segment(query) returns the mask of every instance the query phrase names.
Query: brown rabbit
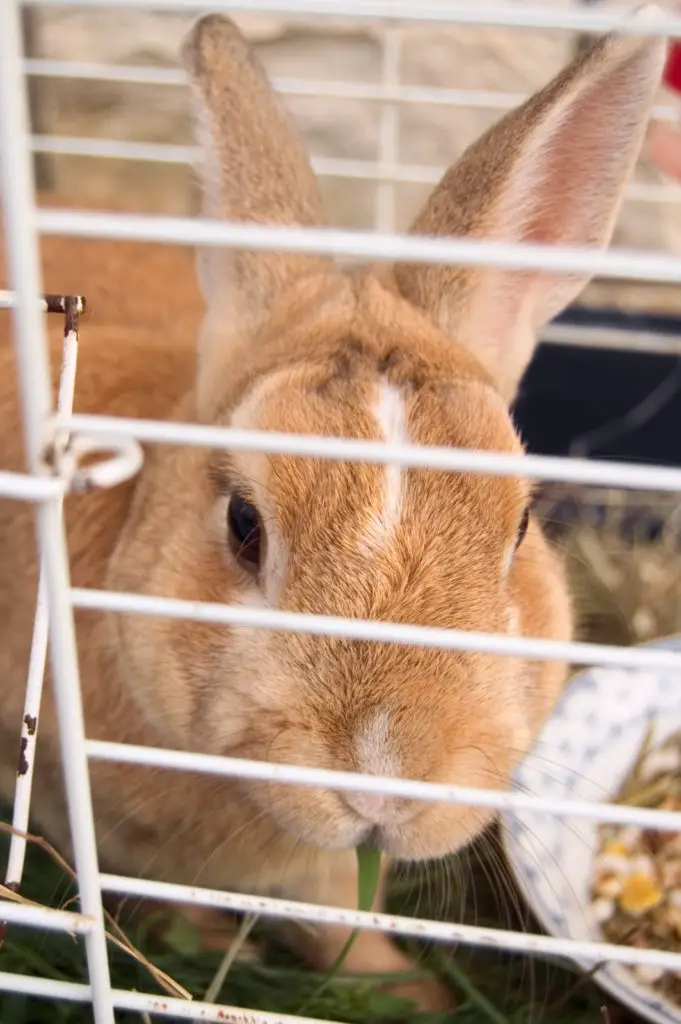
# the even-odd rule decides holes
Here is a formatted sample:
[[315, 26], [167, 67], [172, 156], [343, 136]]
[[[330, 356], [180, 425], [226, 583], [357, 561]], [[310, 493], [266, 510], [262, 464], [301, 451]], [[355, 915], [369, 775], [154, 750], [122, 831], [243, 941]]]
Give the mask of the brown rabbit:
[[[90, 296], [94, 319], [83, 327], [76, 410], [256, 428], [523, 453], [507, 409], [534, 348], [536, 331], [579, 293], [586, 280], [540, 273], [402, 265], [343, 275], [327, 258], [212, 250], [201, 255], [200, 276], [207, 306], [195, 362], [195, 298], [182, 255], [159, 247], [130, 246], [112, 270], [112, 246], [103, 246], [97, 281], [94, 243], [58, 243], [44, 245], [45, 287], [80, 290]], [[148, 448], [139, 478], [110, 492], [69, 498], [66, 505], [73, 584], [173, 597], [559, 639], [570, 638], [570, 611], [562, 571], [528, 512], [529, 488], [524, 480], [161, 446]], [[564, 665], [83, 611], [76, 622], [89, 737], [492, 788], [504, 786], [554, 704], [564, 679]], [[101, 864], [107, 870], [229, 889], [255, 890], [348, 907], [356, 902], [355, 845], [369, 837], [392, 859], [418, 860], [452, 853], [476, 835], [491, 816], [483, 810], [192, 775], [94, 762], [92, 776]], [[444, 177], [414, 226], [416, 233], [606, 246], [640, 145], [664, 60], [664, 41], [607, 37], [485, 134]], [[206, 209], [211, 216], [263, 223], [318, 225], [324, 220], [314, 176], [286, 113], [240, 33], [225, 16], [206, 16], [191, 29], [182, 52], [196, 98], [205, 161]], [[29, 509], [4, 501], [0, 521], [0, 780], [3, 796], [11, 798], [37, 578]], [[35, 825], [68, 850], [53, 702], [48, 686], [41, 721], [34, 804]], [[2, 340], [2, 466], [20, 467], [19, 424], [10, 343]], [[363, 932], [345, 962], [348, 971], [393, 972], [410, 964], [383, 934]], [[348, 935], [343, 928], [320, 927], [313, 943], [298, 936], [316, 966], [329, 967]], [[402, 986], [423, 1007], [441, 1006], [444, 995], [435, 981]], [[114, 299], [133, 295], [122, 312]]]

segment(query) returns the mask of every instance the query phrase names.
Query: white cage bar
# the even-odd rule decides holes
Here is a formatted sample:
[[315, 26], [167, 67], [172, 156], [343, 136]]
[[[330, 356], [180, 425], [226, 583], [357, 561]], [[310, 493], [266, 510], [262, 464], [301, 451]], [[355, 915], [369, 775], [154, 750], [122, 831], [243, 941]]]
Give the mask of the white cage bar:
[[448, 239], [335, 229], [278, 227], [177, 217], [132, 215], [41, 208], [35, 212], [38, 230], [49, 235], [159, 242], [180, 245], [219, 246], [250, 249], [254, 251], [276, 251], [394, 262], [401, 261], [540, 270], [566, 274], [580, 272], [611, 279], [635, 280], [671, 284], [681, 283], [681, 256], [641, 251], [604, 251], [575, 247], [486, 241], [469, 238]]
[[[433, 2], [416, 3], [411, 0], [293, 0], [213, 0], [211, 10], [228, 12], [277, 13], [300, 17], [325, 17], [408, 22], [428, 22], [514, 28], [535, 28], [601, 34], [614, 31], [624, 35], [681, 37], [681, 17], [660, 11], [646, 19], [645, 24], [635, 23], [624, 15], [621, 8], [605, 12], [580, 9], [549, 9], [537, 3], [528, 4], [519, 2], [505, 5], [473, 5], [464, 0], [437, 0]], [[69, 6], [126, 9], [159, 9], [158, 0], [70, 0]], [[164, 0], [163, 9], [200, 12], [205, 10], [204, 0]], [[63, 6], [63, 0], [38, 0], [40, 6]]]
[[426, 801], [484, 807], [507, 811], [520, 810], [534, 810], [558, 816], [573, 816], [591, 820], [636, 825], [668, 831], [677, 830], [679, 821], [679, 811], [655, 810], [614, 804], [546, 799], [520, 793], [488, 790], [363, 775], [348, 772], [314, 769], [158, 748], [150, 748], [118, 743], [88, 740], [85, 745], [90, 758], [121, 763], [150, 765], [184, 771], [200, 771], [209, 774], [275, 781], [282, 784], [315, 786], [397, 796]]
[[[445, 168], [404, 164], [399, 160], [397, 107], [402, 104], [433, 104], [464, 108], [504, 111], [513, 108], [527, 98], [524, 94], [470, 89], [452, 90], [400, 85], [398, 71], [400, 46], [398, 26], [386, 28], [382, 79], [380, 84], [319, 80], [273, 78], [273, 84], [284, 95], [355, 99], [380, 103], [382, 107], [379, 140], [380, 157], [377, 161], [314, 157], [313, 166], [317, 175], [379, 182], [375, 224], [382, 231], [394, 231], [395, 184], [400, 183], [435, 185], [439, 180]], [[34, 152], [96, 158], [194, 165], [197, 151], [194, 146], [99, 138], [40, 135], [33, 137], [31, 143]], [[25, 73], [38, 76], [150, 85], [185, 86], [183, 73], [175, 68], [136, 67], [33, 58], [24, 62]], [[671, 184], [634, 184], [627, 188], [627, 201], [644, 203], [681, 202], [681, 188]], [[674, 122], [677, 114], [673, 107], [659, 106], [652, 112], [657, 119]]]
[[[14, 810], [12, 824], [14, 832], [11, 838], [5, 884], [11, 888], [18, 888], [22, 878], [26, 852], [26, 842], [25, 835], [28, 831], [30, 807], [43, 685], [46, 664], [49, 630], [49, 610], [45, 570], [41, 568], [33, 633], [30, 653], [21, 738], [24, 770], [17, 778], [14, 799]], [[72, 412], [75, 387], [78, 347], [77, 325], [73, 323], [65, 333], [57, 408], [58, 413], [67, 416]], [[68, 432], [64, 431], [60, 436], [59, 449], [62, 454], [68, 441]]]
[[[71, 828], [79, 886], [81, 914], [2, 900], [1, 920], [85, 936], [90, 980], [89, 986], [0, 972], [0, 991], [92, 1004], [95, 1024], [113, 1024], [115, 1008], [179, 1019], [268, 1024], [294, 1024], [303, 1018], [112, 989], [108, 965], [101, 893], [108, 892], [257, 913], [278, 918], [341, 923], [416, 937], [598, 962], [641, 963], [681, 970], [681, 954], [362, 912], [103, 874], [98, 867], [87, 761], [98, 760], [278, 781], [293, 785], [319, 785], [506, 810], [529, 810], [678, 831], [680, 814], [619, 805], [541, 799], [524, 794], [477, 790], [88, 740], [85, 736], [73, 624], [75, 607], [340, 636], [384, 642], [436, 646], [640, 670], [671, 669], [681, 673], [681, 656], [671, 651], [556, 642], [307, 615], [71, 588], [62, 519], [62, 499], [74, 485], [73, 464], [57, 464], [56, 475], [46, 475], [41, 458], [46, 441], [69, 435], [92, 447], [109, 445], [117, 452], [113, 469], [98, 478], [103, 487], [134, 474], [140, 466], [139, 442], [204, 446], [378, 462], [681, 493], [681, 469], [532, 457], [524, 460], [489, 453], [243, 431], [72, 414], [75, 340], [66, 350], [58, 410], [51, 409], [37, 247], [38, 234], [217, 245], [377, 259], [548, 269], [564, 274], [582, 268], [605, 278], [681, 284], [681, 258], [658, 253], [616, 252], [407, 237], [394, 233], [395, 183], [437, 181], [440, 171], [399, 164], [398, 104], [429, 103], [506, 110], [524, 98], [508, 93], [404, 87], [399, 80], [400, 26], [409, 21], [602, 32], [610, 30], [681, 37], [681, 18], [665, 14], [634, 25], [617, 13], [529, 5], [483, 6], [468, 2], [419, 3], [414, 0], [264, 0], [238, 3], [214, 0], [213, 9], [383, 20], [383, 76], [379, 84], [277, 80], [283, 93], [354, 98], [382, 104], [378, 161], [317, 160], [319, 173], [377, 181], [376, 225], [382, 233], [268, 228], [166, 217], [129, 216], [36, 208], [31, 173], [31, 151], [184, 163], [193, 159], [193, 147], [28, 135], [25, 74], [179, 86], [183, 77], [175, 70], [22, 59], [19, 28], [20, 0], [0, 2], [0, 168], [12, 290], [0, 292], [0, 308], [14, 315], [29, 474], [0, 472], [0, 496], [36, 503], [41, 570], [33, 665], [28, 688], [28, 714], [39, 704], [48, 624]], [[664, 186], [632, 186], [630, 200], [678, 202], [681, 189]], [[25, 830], [30, 800], [30, 776], [17, 793], [14, 823], [19, 833]], [[21, 875], [25, 843], [15, 836], [7, 878], [16, 882]], [[204, 10], [206, 0], [165, 0], [165, 10]], [[115, 0], [116, 9], [158, 9], [158, 0]], [[96, 0], [70, 0], [73, 7], [104, 6]], [[616, 348], [625, 332], [610, 332], [610, 344]], [[677, 116], [670, 107], [656, 112], [669, 121]], [[674, 346], [674, 341], [647, 340], [649, 345]], [[41, 0], [45, 7], [61, 0]]]
[[[191, 166], [195, 161], [198, 151], [192, 146], [98, 138], [42, 135], [32, 137], [31, 148], [35, 153], [183, 165]], [[312, 160], [313, 169], [321, 177], [341, 178], [374, 181], [386, 186], [390, 195], [396, 184], [435, 185], [441, 179], [444, 168], [403, 164], [396, 162], [317, 157]], [[629, 202], [648, 203], [681, 203], [681, 188], [675, 185], [658, 184], [633, 184], [627, 188], [626, 198]], [[394, 225], [386, 220], [383, 230], [390, 231]], [[390, 109], [390, 103], [386, 101], [386, 109]]]
[[[0, 7], [0, 160], [3, 206], [11, 283], [18, 299], [15, 310], [15, 338], [28, 466], [34, 474], [41, 475], [41, 460], [51, 409], [51, 383], [45, 328], [37, 300], [41, 293], [32, 167], [28, 144], [29, 128], [26, 83], [23, 75], [19, 3], [9, 0]], [[97, 1024], [113, 1024], [114, 1019], [94, 827], [94, 819], [89, 780], [73, 616], [69, 600], [69, 571], [60, 497], [38, 504], [36, 520], [41, 569], [49, 610], [49, 638], [67, 798], [81, 911], [93, 920], [85, 939], [92, 990], [93, 1010]]]

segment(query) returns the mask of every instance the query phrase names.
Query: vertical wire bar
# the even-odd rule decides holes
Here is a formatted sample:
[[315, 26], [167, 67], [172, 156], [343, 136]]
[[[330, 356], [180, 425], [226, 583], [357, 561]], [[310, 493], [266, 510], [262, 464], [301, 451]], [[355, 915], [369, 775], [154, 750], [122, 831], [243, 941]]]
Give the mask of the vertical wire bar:
[[[21, 730], [19, 768], [14, 797], [12, 828], [5, 882], [8, 888], [18, 889], [22, 879], [25, 861], [27, 841], [25, 835], [28, 830], [36, 747], [48, 644], [49, 614], [44, 565], [41, 565], [38, 593]], [[67, 311], [65, 327], [61, 377], [56, 410], [61, 415], [70, 415], [73, 409], [78, 349], [77, 311]], [[68, 441], [68, 434], [63, 434], [55, 442], [55, 448], [63, 449]], [[57, 504], [61, 507], [63, 499], [57, 499]]]
[[43, 502], [37, 510], [39, 543], [45, 575], [49, 614], [49, 636], [53, 679], [60, 737], [61, 753], [81, 911], [95, 919], [95, 928], [85, 939], [95, 1024], [114, 1024], [113, 1000], [107, 953], [107, 943], [105, 931], [88, 763], [85, 745], [85, 731], [73, 616], [69, 593], [68, 555], [64, 535], [62, 510], [57, 502]]
[[[31, 131], [33, 135], [49, 134], [50, 120], [48, 113], [48, 98], [50, 94], [49, 84], [32, 76], [27, 83], [27, 96]], [[21, 12], [23, 47], [23, 52], [27, 58], [39, 59], [41, 55], [40, 28], [41, 13], [38, 8], [24, 6]], [[55, 178], [55, 155], [47, 153], [33, 153], [33, 162], [36, 187], [40, 191], [49, 191], [54, 188]]]
[[35, 614], [20, 740], [19, 764], [14, 795], [12, 823], [13, 832], [11, 836], [5, 879], [6, 887], [17, 891], [21, 883], [25, 861], [27, 840], [24, 834], [28, 832], [39, 715], [42, 696], [48, 638], [48, 607], [44, 572], [41, 568]]
[[[28, 107], [23, 65], [20, 7], [18, 0], [2, 0], [0, 7], [0, 165], [9, 266], [17, 301], [14, 318], [21, 404], [29, 469], [39, 473], [51, 404], [51, 385], [45, 324], [37, 300], [41, 293], [33, 171], [29, 145]], [[95, 927], [85, 939], [95, 1024], [114, 1024], [113, 1000], [110, 980], [87, 757], [73, 615], [69, 594], [70, 582], [61, 503], [44, 502], [37, 511], [37, 533], [41, 565], [44, 569], [50, 622], [50, 646], [63, 769], [81, 910], [94, 919]]]
[[38, 304], [40, 275], [36, 236], [35, 211], [33, 192], [32, 157], [28, 147], [28, 106], [22, 71], [21, 26], [17, 0], [4, 0], [0, 5], [0, 168], [8, 266], [17, 300], [12, 312], [15, 336], [20, 342], [17, 346], [18, 373], [24, 402], [22, 406], [25, 445], [29, 471], [36, 472], [39, 468], [39, 461], [45, 438], [44, 432], [47, 417], [51, 409], [51, 391], [44, 318]]
[[[398, 103], [387, 101], [381, 107], [379, 134], [379, 167], [394, 169], [399, 159], [399, 140], [400, 112]], [[399, 75], [402, 45], [402, 32], [400, 27], [389, 23], [382, 33], [383, 44], [381, 85], [388, 91], [394, 93], [400, 84]], [[390, 232], [395, 231], [395, 215], [396, 183], [393, 179], [377, 183], [376, 204], [376, 226], [379, 231]]]

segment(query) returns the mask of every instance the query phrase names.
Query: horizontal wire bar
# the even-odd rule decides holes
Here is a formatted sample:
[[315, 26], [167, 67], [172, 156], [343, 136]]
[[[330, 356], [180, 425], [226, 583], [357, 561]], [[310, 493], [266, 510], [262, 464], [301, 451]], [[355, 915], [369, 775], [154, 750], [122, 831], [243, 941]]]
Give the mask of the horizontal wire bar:
[[162, 67], [150, 65], [130, 65], [114, 64], [92, 61], [83, 61], [42, 58], [28, 58], [23, 61], [24, 73], [30, 76], [75, 80], [77, 79], [139, 85], [187, 87], [187, 77], [181, 69], [174, 67]]
[[[557, 322], [545, 326], [540, 333], [540, 339], [543, 343], [650, 353], [681, 355], [681, 324], [678, 337], [667, 336], [658, 332], [637, 330], [626, 328], [608, 328], [601, 326], [570, 325]], [[0, 289], [0, 310], [14, 308], [16, 304], [15, 292]], [[45, 310], [45, 299], [40, 299], [41, 308]]]
[[[664, 184], [634, 182], [627, 187], [624, 194], [624, 202], [649, 203], [662, 203], [669, 204], [681, 201], [681, 188], [675, 184]], [[674, 123], [678, 123], [678, 114], [674, 121]]]
[[681, 284], [681, 257], [650, 251], [610, 250], [518, 243], [514, 244], [468, 238], [439, 238], [349, 230], [271, 226], [191, 218], [91, 212], [41, 208], [36, 211], [37, 227], [43, 234], [78, 237], [137, 240], [182, 245], [204, 245], [258, 251], [269, 251], [356, 257], [363, 260], [491, 267], [506, 269], [531, 269], [549, 273], [593, 275], [606, 278]]
[[[514, 108], [529, 98], [529, 94], [498, 90], [456, 89], [339, 80], [287, 78], [272, 75], [271, 82], [275, 89], [284, 95], [305, 97], [349, 99], [380, 103], [404, 104], [441, 105], [470, 109], [505, 110]], [[183, 71], [170, 67], [121, 65], [93, 62], [32, 58], [24, 61], [25, 72], [32, 76], [112, 82], [141, 85], [186, 87], [187, 81]], [[653, 108], [652, 115], [656, 119], [677, 122], [677, 111], [673, 106], [661, 105]]]
[[92, 137], [49, 135], [40, 135], [31, 137], [30, 145], [33, 152], [47, 154], [146, 162], [191, 165], [195, 163], [199, 152], [196, 146], [187, 145], [152, 143]]
[[632, 964], [650, 964], [676, 971], [681, 970], [681, 953], [614, 945], [607, 943], [559, 938], [463, 924], [427, 920], [383, 913], [361, 911], [201, 888], [104, 874], [100, 877], [103, 890], [128, 895], [235, 910], [287, 920], [298, 920], [329, 924], [341, 924], [354, 929], [379, 930], [388, 934], [485, 948], [502, 949], [511, 952], [574, 958], [594, 964], [604, 961]]
[[4, 923], [22, 925], [28, 927], [68, 933], [74, 935], [85, 935], [92, 932], [94, 923], [90, 918], [81, 914], [25, 903], [15, 902], [4, 899], [0, 896], [0, 919]]
[[681, 812], [634, 807], [629, 805], [539, 797], [515, 791], [501, 791], [394, 778], [236, 758], [97, 740], [86, 740], [88, 758], [107, 762], [161, 767], [172, 770], [311, 787], [394, 796], [434, 803], [485, 808], [508, 813], [524, 812], [600, 822], [635, 825], [667, 832], [681, 831]]
[[643, 647], [623, 647], [574, 641], [570, 642], [422, 626], [385, 621], [377, 621], [265, 609], [105, 590], [74, 588], [70, 592], [74, 607], [148, 616], [194, 621], [295, 633], [348, 638], [358, 640], [461, 651], [470, 651], [542, 661], [555, 660], [590, 666], [681, 671], [681, 654], [674, 651]]
[[[160, 163], [187, 166], [195, 164], [199, 153], [197, 147], [189, 145], [155, 143], [92, 137], [42, 135], [31, 137], [31, 149], [37, 153], [104, 159]], [[314, 172], [320, 177], [332, 177], [345, 179], [405, 184], [436, 185], [443, 176], [445, 168], [403, 164], [394, 164], [368, 160], [316, 157], [311, 160]], [[626, 201], [646, 203], [681, 203], [681, 189], [677, 185], [657, 184], [634, 184], [629, 186], [625, 194]]]
[[[271, 76], [270, 80], [275, 89], [285, 95], [320, 98], [352, 99], [377, 103], [442, 105], [497, 110], [511, 109], [530, 97], [528, 93], [515, 93], [492, 90], [450, 89], [369, 82]], [[171, 67], [119, 65], [93, 62], [31, 58], [24, 61], [25, 71], [28, 75], [64, 79], [79, 79], [141, 85], [187, 87], [187, 77], [182, 70]], [[654, 109], [654, 116], [673, 120], [675, 115], [674, 107], [664, 106]]]
[[59, 479], [50, 477], [42, 477], [8, 471], [0, 471], [0, 497], [23, 501], [36, 502], [49, 501], [64, 495], [65, 483]]
[[30, 974], [19, 974], [0, 971], [0, 992], [9, 992], [31, 996], [40, 999], [57, 999], [70, 1002], [86, 1003], [91, 1001], [92, 997], [91, 986], [82, 984], [67, 982], [49, 978], [43, 978]]
[[628, 489], [681, 492], [681, 468], [550, 456], [528, 455], [523, 456], [485, 451], [394, 443], [253, 430], [196, 424], [100, 416], [88, 414], [76, 414], [57, 423], [75, 433], [81, 431], [92, 437], [132, 438], [142, 442], [313, 457], [341, 461], [358, 461], [444, 471], [453, 471], [597, 485]]
[[540, 341], [545, 344], [613, 350], [628, 352], [681, 356], [681, 321], [679, 321], [679, 335], [673, 336], [651, 330], [647, 331], [624, 328], [610, 328], [599, 326], [574, 325], [556, 322], [544, 327], [540, 333]]
[[[414, 0], [212, 0], [211, 9], [217, 11], [246, 11], [250, 13], [280, 13], [289, 16], [314, 16], [351, 19], [429, 22], [515, 28], [526, 28], [589, 32], [596, 34], [614, 31], [622, 34], [648, 37], [662, 35], [681, 37], [681, 18], [661, 11], [643, 19], [634, 19], [623, 10], [599, 11], [560, 9], [532, 4], [484, 5], [472, 4], [466, 0], [437, 3]], [[111, 0], [108, 5], [100, 0], [69, 0], [69, 6], [126, 9], [205, 10], [205, 0]], [[63, 6], [63, 0], [29, 0], [35, 6]]]
[[[137, 1013], [193, 1021], [214, 1022], [218, 1024], [302, 1024], [333, 1024], [329, 1021], [307, 1017], [303, 1018], [282, 1014], [237, 1007], [186, 1000], [159, 995], [112, 989], [113, 1006], [117, 1009]], [[92, 988], [88, 985], [7, 972], [0, 972], [0, 992], [4, 991], [27, 995], [38, 999], [57, 1000], [66, 1002], [87, 1003], [92, 999]]]
[[[0, 310], [12, 310], [17, 308], [18, 300], [15, 292], [11, 290], [0, 289]], [[46, 311], [46, 303], [44, 299], [38, 298], [38, 304], [42, 311]]]
[[[56, 313], [65, 316], [69, 305], [73, 308], [75, 313], [80, 314], [85, 311], [85, 298], [81, 296], [70, 296], [51, 293], [43, 293], [38, 299], [38, 304], [41, 311], [52, 314]], [[19, 301], [16, 291], [0, 289], [0, 310], [14, 310], [18, 308]]]
[[117, 1008], [139, 1013], [147, 1013], [159, 1016], [192, 1021], [220, 1022], [218, 1024], [334, 1024], [325, 1019], [295, 1016], [282, 1013], [255, 1010], [247, 1008], [190, 1001], [173, 998], [154, 996], [133, 992], [113, 991], [114, 1004]]

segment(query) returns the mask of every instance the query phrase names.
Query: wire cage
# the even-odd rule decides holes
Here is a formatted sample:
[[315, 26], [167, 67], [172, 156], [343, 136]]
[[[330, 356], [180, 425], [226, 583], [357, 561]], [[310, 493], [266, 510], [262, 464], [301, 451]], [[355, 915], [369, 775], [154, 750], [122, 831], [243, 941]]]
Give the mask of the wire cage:
[[[681, 971], [681, 954], [500, 929], [352, 910], [102, 873], [99, 866], [88, 767], [93, 760], [399, 796], [508, 811], [534, 809], [553, 815], [679, 829], [678, 814], [603, 803], [538, 798], [521, 792], [481, 790], [93, 740], [85, 733], [73, 610], [94, 609], [383, 642], [592, 665], [681, 672], [681, 654], [670, 650], [542, 640], [187, 601], [71, 587], [62, 503], [72, 491], [112, 487], [135, 476], [143, 462], [141, 445], [185, 445], [514, 476], [518, 460], [501, 454], [266, 433], [191, 424], [133, 420], [73, 413], [81, 297], [44, 297], [39, 268], [39, 236], [146, 240], [188, 245], [202, 244], [330, 255], [341, 258], [552, 270], [562, 274], [586, 269], [604, 279], [681, 284], [681, 258], [669, 253], [613, 250], [607, 253], [480, 241], [407, 237], [395, 230], [397, 183], [435, 184], [439, 171], [400, 163], [397, 107], [411, 103], [456, 105], [503, 111], [517, 103], [519, 95], [405, 86], [399, 76], [400, 31], [407, 24], [423, 23], [495, 26], [513, 31], [529, 28], [596, 34], [616, 30], [681, 37], [681, 18], [667, 13], [624, 27], [620, 13], [596, 7], [398, 0], [253, 0], [247, 5], [216, 0], [212, 8], [319, 18], [369, 19], [380, 27], [383, 72], [379, 83], [283, 80], [276, 83], [285, 95], [341, 96], [379, 105], [379, 161], [317, 160], [317, 172], [376, 182], [375, 230], [279, 228], [174, 217], [36, 207], [33, 155], [57, 154], [185, 164], [193, 160], [193, 147], [48, 135], [44, 125], [31, 136], [27, 84], [37, 77], [181, 86], [183, 76], [173, 69], [53, 60], [24, 54], [21, 0], [0, 3], [0, 172], [10, 283], [0, 297], [0, 315], [13, 315], [28, 472], [0, 471], [0, 496], [35, 505], [40, 575], [20, 749], [26, 767], [17, 780], [9, 860], [0, 916], [8, 929], [15, 924], [85, 937], [89, 984], [4, 972], [0, 953], [0, 992], [90, 1004], [96, 1024], [111, 1024], [121, 1010], [163, 1018], [267, 1024], [303, 1018], [136, 991], [117, 990], [112, 987], [102, 900], [108, 894], [165, 900], [273, 917], [388, 931], [396, 935], [598, 963], [646, 964]], [[79, 899], [78, 909], [54, 909], [9, 899], [21, 885], [30, 808], [33, 759], [48, 646], [50, 652]], [[681, 467], [529, 455], [522, 470], [527, 479], [681, 494]], [[651, 321], [630, 331], [566, 318], [546, 329], [546, 341], [628, 347], [649, 345], [680, 355], [677, 339]], [[66, 327], [58, 404], [52, 408], [44, 315], [65, 315]], [[637, 185], [630, 192], [634, 201], [678, 201], [677, 186]], [[206, 7], [192, 0], [166, 0], [165, 8], [186, 13]], [[117, 0], [117, 11], [159, 7], [145, 0]], [[71, 0], [73, 8], [97, 7], [97, 0]], [[104, 452], [107, 459], [92, 464], [83, 457]], [[657, 115], [672, 120], [675, 111], [663, 107]]]

